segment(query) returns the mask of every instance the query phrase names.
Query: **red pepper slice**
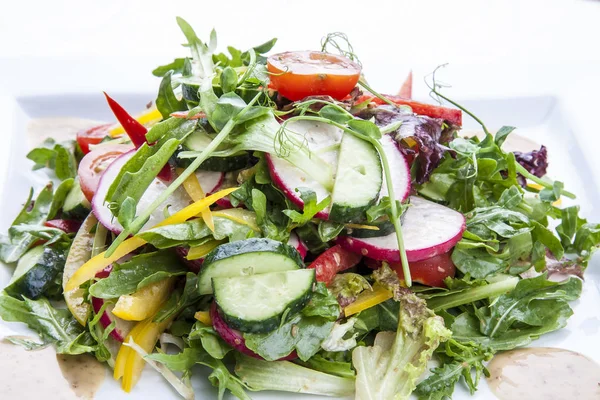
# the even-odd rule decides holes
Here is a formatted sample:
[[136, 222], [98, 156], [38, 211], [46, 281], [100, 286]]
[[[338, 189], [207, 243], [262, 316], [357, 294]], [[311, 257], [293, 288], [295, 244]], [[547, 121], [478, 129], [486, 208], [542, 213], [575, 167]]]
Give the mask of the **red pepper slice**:
[[59, 219], [45, 221], [44, 226], [59, 229], [67, 233], [76, 233], [79, 229], [81, 225], [80, 221], [73, 220]]
[[348, 269], [358, 264], [363, 257], [359, 254], [353, 253], [343, 248], [339, 245], [335, 245], [327, 250], [316, 258], [307, 268], [314, 268], [316, 275], [316, 281], [323, 282], [328, 285], [337, 273]]
[[[419, 102], [394, 95], [382, 95], [394, 103], [400, 105], [405, 105], [410, 106], [415, 114], [427, 116], [434, 118], [440, 118], [454, 125], [462, 126], [462, 110], [456, 109]], [[374, 103], [381, 105], [386, 104], [384, 101], [370, 94], [366, 94], [359, 97], [355, 100], [355, 104], [359, 104], [369, 100]]]
[[[103, 92], [111, 109], [117, 119], [129, 137], [136, 148], [137, 149], [147, 142], [146, 139], [147, 128], [130, 115], [125, 109], [105, 92]], [[168, 162], [160, 172], [157, 177], [164, 181], [171, 181], [173, 177], [173, 168]]]

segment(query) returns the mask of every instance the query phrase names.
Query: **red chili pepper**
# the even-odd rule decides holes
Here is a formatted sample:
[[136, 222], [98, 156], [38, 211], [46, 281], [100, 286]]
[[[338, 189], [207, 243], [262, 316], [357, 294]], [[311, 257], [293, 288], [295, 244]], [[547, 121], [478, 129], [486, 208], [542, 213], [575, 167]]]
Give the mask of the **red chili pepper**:
[[[419, 102], [393, 95], [383, 95], [392, 102], [399, 105], [406, 105], [410, 106], [415, 114], [428, 116], [434, 118], [440, 118], [458, 126], [462, 126], [462, 114], [461, 110]], [[362, 95], [354, 101], [356, 105], [368, 100], [379, 105], [387, 104], [386, 103], [370, 94]]]
[[111, 109], [117, 119], [137, 149], [145, 143], [146, 143], [146, 137], [147, 129], [134, 118], [118, 103], [107, 94], [108, 93], [103, 92]]
[[79, 229], [82, 222], [74, 220], [57, 219], [55, 220], [49, 220], [44, 223], [45, 226], [62, 230], [66, 233], [76, 233]]
[[[105, 92], [104, 93], [109, 105], [115, 116], [137, 149], [147, 142], [146, 139], [147, 128], [140, 123], [134, 118], [118, 103]], [[173, 168], [168, 162], [162, 169], [157, 176], [160, 179], [167, 182], [172, 180], [173, 174]]]

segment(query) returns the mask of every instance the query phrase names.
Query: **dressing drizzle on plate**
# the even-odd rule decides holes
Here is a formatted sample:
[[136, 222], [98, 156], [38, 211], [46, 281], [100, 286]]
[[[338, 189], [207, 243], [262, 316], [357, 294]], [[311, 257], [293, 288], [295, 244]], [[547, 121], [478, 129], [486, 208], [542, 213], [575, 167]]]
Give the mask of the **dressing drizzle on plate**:
[[522, 399], [535, 400], [573, 399], [584, 400], [600, 399], [600, 365], [589, 359], [581, 354], [567, 350], [554, 348], [524, 348], [497, 354], [488, 365], [490, 376], [487, 380], [489, 386], [492, 391], [499, 399], [504, 400]]

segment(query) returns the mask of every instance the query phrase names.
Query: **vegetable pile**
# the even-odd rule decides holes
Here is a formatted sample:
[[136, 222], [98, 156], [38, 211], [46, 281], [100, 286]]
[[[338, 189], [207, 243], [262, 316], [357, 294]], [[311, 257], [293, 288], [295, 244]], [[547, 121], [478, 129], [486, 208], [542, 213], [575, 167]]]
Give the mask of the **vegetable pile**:
[[[340, 33], [328, 35], [319, 51], [288, 52], [267, 56], [276, 39], [242, 52], [230, 46], [227, 54], [216, 52], [216, 32], [204, 43], [183, 19], [177, 18], [192, 55], [153, 70], [161, 80], [156, 101], [135, 119], [107, 94], [106, 99], [118, 122], [80, 132], [74, 141], [58, 144], [50, 139], [27, 155], [38, 169], [46, 168], [54, 179], [33, 198], [33, 190], [0, 245], [0, 260], [16, 264], [13, 277], [0, 297], [0, 318], [25, 323], [40, 335], [40, 342], [13, 337], [8, 339], [31, 350], [51, 344], [61, 354], [91, 353], [110, 366], [126, 392], [134, 390], [146, 364], [158, 370], [184, 399], [193, 399], [192, 369], [197, 363], [207, 367], [219, 400], [228, 391], [240, 399], [249, 399], [248, 391], [275, 390], [365, 399], [450, 398], [457, 383], [473, 392], [494, 353], [526, 345], [539, 336], [563, 328], [573, 312], [569, 303], [581, 296], [583, 271], [600, 243], [600, 226], [582, 219], [577, 206], [561, 207], [561, 198], [575, 198], [560, 182], [546, 178], [547, 155], [545, 147], [533, 153], [510, 153], [501, 148], [515, 127], [502, 127], [493, 136], [482, 122], [483, 139], [459, 137], [463, 113], [476, 117], [440, 93], [434, 81], [431, 91], [457, 108], [421, 103], [410, 99], [412, 77], [402, 88], [403, 97], [382, 95], [373, 90], [361, 74], [361, 65]], [[429, 360], [436, 359], [439, 366], [427, 372]]]

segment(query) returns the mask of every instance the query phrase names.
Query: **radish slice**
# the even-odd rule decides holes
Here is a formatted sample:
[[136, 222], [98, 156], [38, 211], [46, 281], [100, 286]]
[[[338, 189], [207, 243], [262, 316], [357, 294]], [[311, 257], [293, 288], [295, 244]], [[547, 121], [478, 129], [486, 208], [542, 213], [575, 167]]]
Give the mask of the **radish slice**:
[[200, 271], [204, 258], [190, 260], [186, 259], [189, 252], [189, 249], [185, 247], [179, 246], [174, 248], [177, 255], [181, 260], [192, 272], [197, 273]]
[[[233, 348], [241, 353], [251, 357], [263, 360], [263, 357], [246, 347], [244, 338], [242, 333], [228, 326], [221, 316], [217, 309], [215, 301], [213, 302], [210, 309], [210, 315], [214, 330], [223, 340]], [[280, 359], [279, 361], [284, 360], [290, 360], [298, 358], [296, 351], [294, 351], [287, 356]]]
[[308, 251], [308, 249], [305, 243], [299, 239], [299, 238], [296, 233], [292, 232], [288, 241], [288, 245], [292, 246], [293, 247], [298, 251], [304, 261]]
[[[306, 143], [310, 151], [316, 154], [335, 169], [338, 161], [338, 150], [343, 134], [342, 130], [330, 125], [318, 122], [308, 121], [294, 121], [287, 125], [287, 134], [296, 135], [299, 141]], [[299, 193], [294, 189], [303, 187], [313, 190], [316, 194], [318, 203], [330, 195], [328, 190], [301, 170], [287, 161], [272, 154], [266, 154], [267, 163], [273, 183], [282, 190], [287, 197], [298, 207], [303, 207], [303, 202]], [[317, 218], [327, 219], [329, 212], [329, 207], [316, 214]]]
[[[405, 201], [409, 196], [411, 188], [411, 182], [410, 167], [408, 162], [398, 147], [397, 143], [388, 135], [384, 135], [380, 141], [388, 160], [394, 191], [395, 198], [401, 202]], [[388, 189], [384, 173], [380, 199], [388, 195]]]
[[[108, 328], [114, 320], [115, 324], [115, 327], [110, 334], [113, 338], [119, 342], [123, 342], [134, 325], [134, 322], [123, 320], [115, 316], [112, 312], [114, 308], [113, 304], [106, 305], [106, 307], [99, 321], [103, 328]], [[100, 298], [92, 297], [91, 302], [95, 313], [98, 314], [101, 310], [104, 304], [104, 300]], [[96, 278], [105, 278], [109, 276], [112, 270], [112, 264], [96, 274]]]
[[[406, 212], [403, 220], [402, 229], [408, 261], [413, 262], [424, 260], [450, 251], [461, 238], [466, 226], [463, 214], [441, 205], [412, 195], [409, 200], [411, 205]], [[373, 259], [394, 262], [400, 261], [398, 246], [395, 232], [386, 236], [367, 238], [338, 237], [337, 242], [345, 248]]]
[[[122, 167], [133, 155], [134, 151], [124, 154], [111, 163], [109, 167], [105, 170], [102, 176], [97, 190], [92, 200], [92, 206], [93, 212], [97, 219], [108, 229], [117, 234], [123, 230], [122, 226], [113, 215], [107, 204], [104, 201], [110, 187], [118, 175]], [[169, 212], [172, 214], [191, 204], [191, 200], [183, 188], [179, 187], [171, 196], [154, 211], [142, 229], [147, 229], [155, 225], [164, 220], [164, 211], [165, 207], [169, 206]], [[149, 186], [146, 191], [142, 196], [137, 206], [137, 210], [145, 210], [167, 187], [161, 180], [155, 179]], [[200, 171], [197, 174], [201, 185], [207, 194], [212, 191], [220, 184], [223, 174], [219, 172]]]

